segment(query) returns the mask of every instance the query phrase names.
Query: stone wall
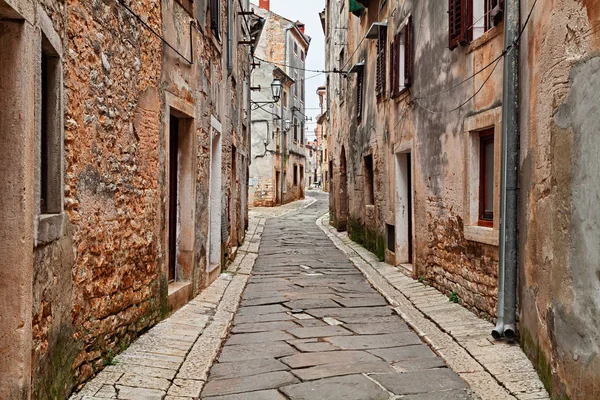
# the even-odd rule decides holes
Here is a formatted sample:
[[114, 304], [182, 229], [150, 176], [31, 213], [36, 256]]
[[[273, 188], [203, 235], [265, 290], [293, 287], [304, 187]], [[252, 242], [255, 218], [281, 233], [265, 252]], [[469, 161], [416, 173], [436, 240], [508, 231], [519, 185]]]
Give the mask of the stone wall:
[[[523, 38], [530, 45], [522, 49], [522, 104], [526, 104], [521, 119], [521, 188], [519, 277], [520, 281], [520, 322], [521, 344], [536, 366], [547, 388], [554, 399], [595, 399], [600, 397], [600, 335], [597, 330], [600, 325], [600, 269], [598, 265], [600, 242], [599, 231], [600, 217], [596, 204], [599, 193], [598, 180], [600, 164], [597, 156], [600, 144], [598, 137], [599, 126], [597, 117], [599, 100], [600, 38], [597, 27], [600, 22], [600, 8], [597, 1], [539, 1]], [[534, 2], [525, 1], [522, 7], [529, 12]]]
[[[402, 241], [405, 247], [412, 240], [412, 269], [414, 276], [427, 280], [445, 293], [456, 292], [461, 303], [488, 319], [495, 319], [497, 267], [497, 246], [493, 241], [481, 239], [479, 233], [483, 229], [487, 235], [498, 235], [499, 217], [495, 214], [492, 228], [481, 228], [470, 216], [472, 196], [469, 191], [469, 177], [465, 174], [472, 132], [488, 127], [489, 120], [496, 129], [495, 135], [499, 138], [501, 125], [490, 118], [477, 116], [496, 112], [501, 103], [502, 64], [494, 69], [490, 68], [465, 84], [458, 84], [491, 61], [502, 52], [502, 25], [495, 26], [471, 44], [459, 47], [452, 51], [448, 50], [447, 9], [438, 5], [420, 5], [413, 1], [393, 1], [385, 4], [380, 11], [370, 4], [359, 18], [347, 12], [340, 13], [337, 2], [329, 2], [327, 12], [328, 42], [328, 69], [344, 65], [345, 70], [364, 60], [362, 118], [357, 118], [357, 74], [329, 75], [329, 93], [328, 152], [333, 162], [333, 187], [331, 203], [332, 222], [343, 229], [347, 226], [350, 236], [378, 255], [380, 259], [396, 264], [407, 264], [407, 258], [398, 251]], [[406, 21], [412, 15], [414, 39], [414, 75], [411, 87], [394, 98], [390, 91], [390, 42]], [[388, 19], [386, 72], [387, 81], [384, 95], [379, 99], [375, 96], [377, 40], [362, 40], [372, 23]], [[399, 208], [405, 206], [398, 197], [397, 157], [411, 156], [412, 231], [404, 233], [399, 217]], [[374, 198], [371, 205], [367, 190], [369, 184], [365, 164], [365, 156], [372, 156]], [[341, 199], [341, 166], [342, 148], [346, 158], [347, 199]], [[395, 249], [388, 249], [388, 226], [396, 227]], [[481, 126], [467, 127], [469, 118], [485, 121]], [[456, 110], [452, 110], [477, 92], [485, 80], [487, 82], [474, 98]], [[445, 90], [454, 84], [458, 87], [442, 96], [428, 96]], [[341, 55], [342, 48], [334, 43], [349, 43]], [[495, 188], [499, 183], [499, 172], [493, 178]], [[499, 171], [499, 156], [494, 160]], [[344, 203], [348, 204], [346, 212], [341, 208]], [[438, 71], [448, 71], [442, 77]]]
[[[25, 28], [16, 44], [27, 45], [14, 54], [23, 54], [13, 80], [29, 93], [25, 97], [2, 84], [3, 96], [14, 100], [17, 107], [31, 111], [21, 113], [28, 127], [19, 143], [10, 143], [11, 154], [22, 154], [23, 170], [7, 166], [8, 178], [23, 188], [23, 201], [0, 203], [2, 211], [23, 215], [26, 221], [14, 226], [7, 222], [0, 225], [3, 246], [10, 244], [6, 235], [16, 231], [23, 239], [15, 249], [32, 248], [33, 252], [23, 258], [22, 275], [0, 276], [1, 286], [28, 287], [32, 290], [14, 294], [15, 323], [23, 343], [14, 338], [6, 345], [6, 358], [11, 366], [0, 383], [0, 397], [47, 399], [63, 398], [105, 366], [145, 330], [196, 295], [215, 278], [243, 240], [247, 221], [247, 171], [249, 151], [249, 112], [244, 93], [249, 82], [248, 46], [238, 46], [237, 41], [245, 39], [237, 3], [228, 11], [226, 0], [221, 1], [221, 39], [213, 38], [206, 20], [192, 23], [195, 13], [173, 0], [148, 0], [133, 3], [104, 0], [55, 2], [51, 0], [0, 0], [0, 15]], [[57, 53], [58, 78], [49, 109], [56, 110], [57, 148], [52, 150], [57, 159], [57, 213], [42, 214], [40, 206], [40, 91], [41, 52]], [[220, 174], [222, 185], [215, 189], [222, 204], [217, 267], [207, 274], [209, 224], [209, 194], [211, 178]], [[169, 219], [169, 160], [179, 158], [177, 220]], [[211, 176], [210, 150], [213, 121], [221, 122], [222, 166]], [[178, 134], [182, 143], [173, 155], [169, 147], [171, 115], [180, 119]], [[176, 252], [175, 282], [168, 282], [169, 254]], [[173, 223], [177, 224], [176, 248], [169, 244], [169, 227]], [[15, 328], [7, 321], [0, 329], [0, 338]], [[10, 40], [13, 33], [2, 22], [0, 33]], [[7, 70], [12, 71], [14, 57], [3, 55]], [[228, 62], [227, 35], [232, 35], [230, 66]], [[227, 27], [227, 12], [231, 13], [233, 26]]]

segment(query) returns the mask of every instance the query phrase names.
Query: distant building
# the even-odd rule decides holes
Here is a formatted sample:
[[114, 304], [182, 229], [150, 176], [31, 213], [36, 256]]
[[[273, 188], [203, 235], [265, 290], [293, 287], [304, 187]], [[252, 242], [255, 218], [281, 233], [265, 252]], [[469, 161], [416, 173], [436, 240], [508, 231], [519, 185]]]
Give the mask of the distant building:
[[[304, 34], [304, 24], [289, 20], [271, 11], [269, 0], [261, 0], [260, 6], [251, 5], [255, 14], [265, 19], [264, 30], [255, 52], [258, 67], [252, 71], [252, 161], [250, 166], [249, 201], [255, 206], [275, 206], [304, 198], [306, 161], [305, 146], [305, 62], [311, 38]], [[275, 78], [283, 84], [280, 100], [275, 104], [266, 104], [273, 100], [272, 85]]]

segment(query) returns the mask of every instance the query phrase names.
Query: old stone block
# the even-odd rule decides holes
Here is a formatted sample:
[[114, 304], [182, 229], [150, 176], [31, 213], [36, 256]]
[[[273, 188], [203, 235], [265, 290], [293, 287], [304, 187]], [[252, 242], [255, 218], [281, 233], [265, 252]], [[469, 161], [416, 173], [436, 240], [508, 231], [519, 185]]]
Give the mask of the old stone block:
[[287, 385], [297, 383], [298, 379], [288, 372], [284, 371], [272, 372], [250, 376], [210, 381], [206, 384], [202, 393], [203, 398], [212, 396], [232, 394], [278, 388]]
[[348, 400], [388, 400], [390, 396], [375, 383], [362, 375], [347, 375], [349, 376], [327, 378], [314, 381], [301, 383], [296, 385], [286, 386], [280, 389], [290, 400], [313, 400], [317, 398], [320, 400], [337, 400], [341, 399]]
[[426, 344], [397, 347], [380, 349], [372, 349], [367, 351], [389, 362], [405, 361], [417, 359], [438, 357]]
[[293, 336], [288, 333], [281, 331], [272, 331], [268, 332], [264, 332], [241, 334], [234, 334], [226, 341], [226, 346], [233, 345], [241, 344], [258, 343], [280, 341], [292, 340]]
[[383, 361], [379, 361], [377, 362], [366, 362], [344, 363], [319, 365], [312, 367], [292, 370], [291, 372], [303, 381], [319, 379], [328, 377], [364, 373], [391, 373], [395, 371], [389, 364]]
[[234, 378], [254, 375], [278, 371], [287, 370], [288, 366], [273, 358], [259, 358], [261, 359], [239, 360], [229, 363], [222, 363], [220, 362], [213, 365], [210, 371], [210, 380], [216, 379], [215, 380], [227, 378]]
[[200, 396], [201, 391], [205, 382], [197, 380], [179, 379], [175, 379], [172, 384], [167, 393], [168, 395], [175, 396], [192, 397], [196, 397]]
[[382, 348], [421, 344], [422, 342], [416, 334], [410, 332], [408, 333], [400, 333], [376, 335], [344, 336], [329, 337], [324, 339], [333, 344], [333, 345], [345, 350], [356, 350]]
[[361, 351], [330, 351], [332, 352], [306, 353], [298, 354], [280, 359], [280, 361], [295, 369], [326, 364], [341, 363], [364, 362], [378, 362], [380, 359], [369, 353]]
[[289, 321], [275, 321], [273, 322], [247, 323], [240, 324], [236, 324], [232, 329], [232, 333], [250, 333], [257, 332], [274, 331], [292, 329], [298, 326], [294, 323]]
[[372, 377], [390, 391], [397, 395], [415, 394], [422, 393], [442, 391], [454, 389], [468, 388], [468, 386], [456, 373], [451, 370], [446, 368], [402, 373], [384, 374], [371, 375]]
[[288, 330], [289, 333], [300, 339], [309, 338], [325, 337], [330, 336], [335, 336], [352, 335], [352, 333], [340, 326], [322, 326], [320, 327], [313, 327], [297, 328]]
[[212, 397], [205, 397], [204, 400], [286, 400], [286, 398], [276, 390], [267, 390], [263, 391], [256, 391], [245, 393], [229, 395]]
[[288, 356], [296, 353], [296, 350], [288, 344], [282, 341], [274, 341], [276, 342], [262, 343], [255, 343], [240, 345], [232, 345], [224, 347], [219, 357], [219, 362], [230, 362], [235, 361], [269, 357], [279, 357]]
[[397, 321], [383, 322], [375, 322], [367, 324], [347, 324], [343, 326], [348, 329], [358, 334], [363, 335], [368, 335], [381, 334], [401, 332], [409, 332], [410, 330], [407, 324], [399, 319]]

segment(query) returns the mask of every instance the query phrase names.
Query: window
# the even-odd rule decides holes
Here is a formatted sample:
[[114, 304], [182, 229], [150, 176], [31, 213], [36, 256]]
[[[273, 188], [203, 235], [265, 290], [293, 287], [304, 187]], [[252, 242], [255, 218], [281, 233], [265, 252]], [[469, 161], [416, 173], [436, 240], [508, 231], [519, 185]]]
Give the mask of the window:
[[300, 125], [300, 144], [303, 145], [304, 143], [304, 130], [305, 128], [304, 123], [303, 121]]
[[211, 30], [214, 36], [220, 41], [220, 20], [221, 16], [220, 7], [220, 0], [210, 0], [210, 22]]
[[364, 157], [364, 176], [365, 204], [368, 205], [374, 205], [374, 178], [373, 159], [372, 155], [368, 155]]
[[302, 50], [300, 54], [301, 61], [304, 62], [305, 60], [305, 54], [303, 50]]
[[396, 241], [395, 226], [390, 224], [386, 224], [387, 230], [387, 249], [391, 252], [395, 252], [396, 250]]
[[299, 166], [295, 165], [293, 167], [293, 185], [296, 186], [298, 185], [298, 167]]
[[293, 122], [294, 136], [294, 142], [297, 142], [298, 138], [298, 121], [295, 117]]
[[412, 17], [409, 17], [402, 29], [395, 36], [391, 45], [391, 59], [390, 63], [391, 75], [391, 92], [392, 98], [400, 94], [411, 85], [413, 72], [413, 34]]
[[449, 47], [451, 51], [460, 45], [464, 45], [479, 37], [486, 31], [490, 29], [502, 19], [503, 6], [504, 0], [449, 0]]
[[301, 81], [301, 94], [300, 98], [301, 102], [304, 102], [305, 100], [305, 82], [303, 78]]
[[294, 41], [294, 54], [298, 55], [298, 43]]
[[46, 38], [44, 37], [42, 46], [41, 69], [41, 85], [40, 89], [41, 97], [41, 103], [40, 162], [39, 185], [40, 189], [39, 202], [41, 214], [58, 214], [62, 212], [62, 159], [61, 88], [61, 68], [60, 59]]
[[358, 71], [357, 76], [356, 92], [357, 100], [357, 121], [360, 122], [362, 118], [363, 98], [363, 82], [364, 78], [363, 75], [364, 71], [360, 70], [362, 71]]
[[284, 107], [287, 108], [288, 106], [288, 92], [286, 91], [284, 91], [283, 96]]
[[479, 187], [479, 218], [478, 225], [482, 226], [493, 227], [494, 201], [494, 128], [479, 132], [480, 148], [480, 155], [479, 160], [480, 164]]
[[298, 87], [300, 83], [298, 77], [298, 72], [295, 72], [294, 77], [295, 75], [294, 91], [294, 95], [297, 99], [298, 95], [298, 91], [299, 93]]
[[377, 59], [376, 82], [376, 93], [377, 99], [381, 97], [385, 94], [386, 84], [386, 65], [387, 31], [386, 27], [381, 26], [379, 29], [379, 35], [377, 45]]
[[[343, 100], [346, 92], [347, 86], [347, 81], [344, 75], [340, 73], [339, 77], [340, 83], [338, 90], [338, 96], [340, 100]], [[346, 62], [345, 55], [345, 49], [342, 49], [339, 54], [338, 63], [338, 67], [339, 71], [342, 71], [344, 67]]]

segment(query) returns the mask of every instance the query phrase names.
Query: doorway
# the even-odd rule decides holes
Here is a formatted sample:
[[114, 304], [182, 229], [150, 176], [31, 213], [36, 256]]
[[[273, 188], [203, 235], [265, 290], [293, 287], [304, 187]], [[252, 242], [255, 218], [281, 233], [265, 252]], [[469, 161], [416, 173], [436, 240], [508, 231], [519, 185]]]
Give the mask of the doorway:
[[396, 261], [396, 265], [404, 264], [412, 267], [413, 259], [413, 198], [411, 152], [396, 154], [395, 165], [395, 228], [396, 244], [395, 249]]
[[179, 140], [179, 119], [173, 115], [170, 115], [169, 128], [169, 198], [168, 249], [168, 281], [171, 282], [175, 281], [176, 275], [177, 253], [177, 235], [178, 213], [178, 166], [179, 162], [178, 158]]
[[222, 210], [222, 146], [221, 135], [217, 128], [213, 125], [211, 132], [212, 140], [211, 144], [210, 181], [209, 206], [209, 261], [207, 267], [207, 272], [211, 272], [219, 267], [221, 263]]
[[195, 191], [195, 159], [193, 128], [193, 119], [172, 108], [168, 120], [169, 127], [168, 180], [168, 282], [189, 280], [192, 275], [194, 247]]
[[348, 191], [347, 176], [347, 163], [346, 158], [345, 149], [346, 148], [342, 147], [340, 158], [340, 172], [339, 195], [339, 205], [338, 228], [337, 226], [338, 231], [346, 231], [347, 229], [349, 209]]

